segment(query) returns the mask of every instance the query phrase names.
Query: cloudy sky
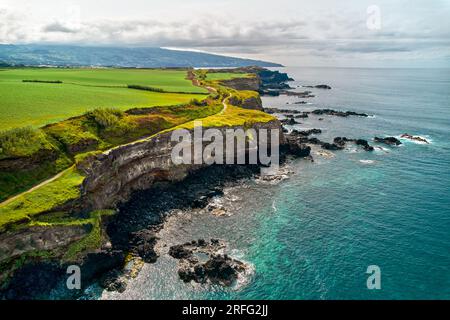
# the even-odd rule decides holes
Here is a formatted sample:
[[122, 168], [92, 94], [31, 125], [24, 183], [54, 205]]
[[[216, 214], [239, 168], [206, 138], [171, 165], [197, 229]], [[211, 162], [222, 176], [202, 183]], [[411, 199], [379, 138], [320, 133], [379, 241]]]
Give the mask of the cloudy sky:
[[348, 0], [344, 1], [318, 0], [311, 1], [291, 0], [264, 1], [260, 0], [131, 0], [124, 1], [108, 0], [80, 0], [76, 1], [56, 0], [0, 0], [0, 43], [16, 44], [25, 43], [57, 43], [91, 45], [138, 46], [152, 46], [198, 50], [215, 53], [273, 61], [293, 66], [431, 67], [450, 67], [450, 0]]

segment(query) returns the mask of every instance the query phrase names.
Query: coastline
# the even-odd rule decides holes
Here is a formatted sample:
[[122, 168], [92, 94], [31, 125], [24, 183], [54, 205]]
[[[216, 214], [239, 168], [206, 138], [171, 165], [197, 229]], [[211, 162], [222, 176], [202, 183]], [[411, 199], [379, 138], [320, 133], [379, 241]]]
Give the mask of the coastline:
[[[325, 150], [317, 145], [313, 145], [312, 151], [314, 155], [318, 151], [324, 154], [322, 157], [319, 153], [319, 156], [315, 157], [313, 166], [319, 165], [323, 163], [332, 162], [337, 161], [338, 164], [344, 158], [350, 159], [352, 161], [358, 162], [362, 165], [355, 167], [362, 171], [362, 173], [355, 172], [350, 174], [355, 183], [358, 183], [359, 179], [366, 178], [365, 176], [358, 176], [358, 174], [363, 174], [366, 172], [371, 174], [375, 174], [378, 167], [386, 165], [390, 159], [394, 157], [398, 157], [401, 153], [405, 149], [417, 152], [421, 149], [414, 149], [417, 148], [434, 148], [435, 141], [439, 140], [432, 136], [432, 139], [429, 140], [434, 142], [431, 144], [418, 144], [415, 147], [416, 143], [407, 144], [408, 148], [404, 148], [398, 149], [394, 146], [392, 146], [381, 144], [377, 144], [374, 146], [379, 147], [383, 146], [382, 154], [377, 148], [374, 153], [368, 153], [360, 149], [356, 146], [350, 144], [346, 146], [344, 150], [338, 151], [329, 151]], [[382, 116], [381, 118], [377, 112], [377, 118], [368, 118], [370, 119], [355, 117], [357, 118], [343, 118], [331, 116], [327, 116], [325, 120], [320, 120], [313, 118], [309, 118], [308, 122], [309, 121], [314, 124], [306, 126], [312, 128], [316, 127], [316, 124], [321, 124], [323, 132], [320, 134], [326, 136], [320, 140], [327, 141], [332, 141], [336, 135], [334, 131], [329, 133], [325, 125], [332, 125], [337, 122], [340, 125], [346, 123], [354, 124], [361, 123], [366, 126], [369, 122], [367, 121], [375, 121], [372, 119], [377, 119], [377, 121], [383, 121]], [[396, 128], [385, 129], [384, 133], [389, 133], [394, 136], [399, 137], [399, 132], [394, 130], [400, 130]], [[212, 193], [212, 198], [216, 197], [219, 198], [222, 196], [220, 190], [213, 190], [215, 189], [207, 191]], [[279, 207], [280, 203], [276, 204], [274, 201], [271, 205], [274, 212], [283, 211], [283, 209]], [[333, 177], [336, 173], [337, 176], [339, 172], [335, 172], [328, 170], [329, 180], [333, 182]], [[142, 205], [142, 203], [153, 203], [153, 200], [146, 200], [142, 198], [136, 201]], [[136, 216], [143, 212], [147, 211], [147, 209], [140, 207], [142, 208], [136, 208]], [[182, 281], [176, 277], [176, 269], [174, 269], [175, 278], [174, 280], [178, 281], [182, 285], [184, 285]], [[372, 135], [367, 137], [368, 133], [366, 133], [365, 138], [370, 141], [372, 141], [369, 139], [377, 134], [369, 133]], [[261, 266], [256, 265], [256, 272], [259, 273], [261, 272]], [[353, 137], [362, 136], [361, 133], [354, 133], [350, 136]], [[182, 217], [175, 214], [169, 219], [177, 219]], [[348, 130], [348, 128], [344, 125], [342, 129], [341, 128], [338, 130]], [[242, 257], [244, 261], [248, 260], [253, 260], [246, 257]], [[117, 293], [110, 295], [105, 296], [113, 298]], [[115, 298], [124, 298], [119, 293]], [[179, 244], [179, 239], [172, 244], [174, 245]], [[191, 237], [191, 240], [197, 240], [198, 237]], [[315, 105], [311, 107], [307, 105], [306, 107], [316, 109]], [[370, 194], [364, 196], [370, 200]], [[149, 268], [147, 263], [147, 267], [144, 265], [143, 269], [145, 273], [145, 268]], [[323, 293], [323, 297], [327, 297], [327, 292]], [[380, 158], [381, 154], [385, 155], [386, 158]], [[288, 183], [289, 186], [296, 181], [293, 181]], [[425, 133], [423, 136], [431, 137]], [[326, 158], [331, 157], [332, 154], [333, 160]], [[226, 215], [220, 218], [226, 219]], [[293, 110], [300, 107], [295, 106]], [[334, 130], [337, 129], [334, 127], [330, 127]], [[418, 132], [411, 131], [411, 129], [407, 130], [416, 133]], [[343, 182], [343, 180], [340, 180], [339, 184]], [[354, 110], [353, 108], [349, 108], [347, 109]], [[294, 106], [290, 106], [286, 106], [289, 108]], [[361, 111], [367, 112], [365, 109]], [[182, 202], [186, 202], [185, 198]], [[302, 106], [300, 110], [304, 109]], [[373, 193], [377, 191], [372, 190]], [[200, 200], [199, 199], [193, 200], [194, 201]], [[202, 234], [198, 236], [203, 237]], [[155, 271], [154, 268], [150, 270]], [[330, 94], [334, 94], [331, 91]], [[189, 189], [188, 187], [183, 189]], [[366, 201], [365, 199], [360, 201]], [[300, 203], [299, 206], [303, 206]], [[94, 296], [98, 298], [100, 296]], [[381, 187], [378, 185], [379, 189]], [[207, 199], [207, 197], [202, 199]], [[239, 185], [239, 182], [236, 183]], [[377, 201], [381, 201], [380, 199]], [[142, 226], [145, 224], [144, 222]], [[318, 200], [322, 201], [321, 199]]]
[[[107, 290], [118, 291], [124, 291], [131, 274], [137, 275], [143, 263], [155, 263], [158, 258], [158, 253], [154, 249], [158, 242], [158, 232], [164, 228], [164, 222], [172, 210], [184, 210], [197, 207], [202, 208], [210, 206], [209, 199], [223, 194], [222, 185], [225, 181], [232, 182], [244, 178], [254, 176], [259, 166], [215, 166], [200, 169], [196, 169], [193, 173], [189, 173], [186, 178], [175, 178], [166, 186], [157, 182], [147, 186], [142, 185], [139, 189], [148, 189], [147, 192], [134, 191], [124, 207], [120, 203], [118, 209], [119, 213], [105, 220], [103, 233], [108, 236], [108, 240], [102, 244], [102, 250], [98, 253], [88, 254], [83, 261], [83, 268], [85, 272], [83, 283], [88, 283], [100, 281]], [[274, 93], [303, 98], [315, 97], [308, 92], [295, 93], [287, 83], [294, 80], [284, 73], [265, 71], [256, 67], [261, 77], [259, 85], [252, 79], [234, 79], [222, 82], [233, 89], [258, 89], [261, 94], [275, 95]], [[309, 157], [308, 161], [315, 161], [309, 155], [311, 149], [316, 143], [307, 137], [311, 134], [320, 134], [321, 130], [315, 129], [303, 132], [283, 128], [287, 143], [282, 152], [302, 157]], [[100, 208], [113, 201], [107, 194], [111, 189], [110, 185], [105, 187], [105, 195], [98, 197], [99, 188], [95, 179], [82, 182], [86, 190], [95, 190], [95, 196], [90, 201]], [[6, 295], [27, 296], [26, 292], [20, 293], [20, 286], [19, 282], [24, 280], [19, 269], [18, 276], [14, 276]], [[133, 214], [136, 196], [139, 200], [136, 203], [152, 203], [146, 210], [154, 213], [144, 216]], [[320, 117], [324, 114], [343, 117], [352, 116], [367, 116], [362, 114], [324, 109], [317, 112]], [[107, 156], [114, 160], [128, 157], [122, 155], [123, 145], [113, 149], [118, 155], [112, 157], [109, 151]], [[226, 215], [226, 206], [211, 209], [218, 215]], [[285, 174], [270, 178], [270, 183], [276, 183], [286, 178]], [[318, 140], [323, 149], [339, 150], [330, 148], [336, 144], [324, 143]], [[61, 269], [56, 273], [63, 274], [64, 266], [58, 266], [51, 262], [51, 268]], [[131, 157], [139, 151], [133, 151], [134, 145], [139, 145], [135, 141], [131, 145]], [[314, 153], [326, 157], [331, 155], [327, 151], [319, 152]], [[199, 174], [202, 182], [200, 185], [193, 183]], [[321, 85], [315, 89], [331, 89], [331, 86]], [[42, 269], [38, 264], [35, 268], [44, 270], [48, 264], [44, 261]], [[90, 172], [94, 166], [90, 164], [85, 166]], [[124, 259], [127, 265], [122, 269], [120, 265]], [[283, 123], [287, 126], [297, 123], [291, 118], [292, 123]], [[227, 107], [224, 100], [221, 115]], [[191, 73], [190, 78], [195, 82], [195, 77]], [[104, 170], [97, 165], [95, 170]], [[210, 257], [214, 258], [214, 252], [210, 252]], [[97, 173], [93, 177], [105, 175]], [[121, 177], [111, 178], [120, 181]], [[178, 190], [190, 190], [187, 193]], [[137, 207], [138, 212], [144, 210]], [[218, 168], [221, 175], [217, 176]], [[148, 196], [139, 199], [144, 194]], [[98, 275], [103, 275], [99, 280]]]
[[[374, 152], [368, 152], [350, 144], [342, 151], [327, 151], [318, 146], [313, 147], [314, 162], [299, 160], [291, 167], [295, 173], [278, 185], [254, 184], [238, 186], [236, 193], [238, 199], [229, 205], [236, 208], [232, 215], [217, 217], [207, 213], [184, 212], [171, 218], [169, 230], [162, 231], [170, 244], [176, 244], [193, 239], [216, 237], [227, 240], [232, 254], [243, 261], [251, 263], [255, 271], [246, 285], [234, 292], [231, 288], [213, 287], [183, 283], [176, 274], [176, 260], [169, 256], [161, 257], [156, 264], [146, 265], [138, 277], [130, 282], [130, 288], [124, 294], [104, 292], [103, 299], [334, 299], [341, 297], [352, 299], [358, 297], [365, 299], [415, 297], [401, 290], [402, 265], [405, 255], [414, 261], [420, 257], [408, 251], [408, 242], [420, 237], [420, 227], [412, 228], [417, 233], [412, 236], [400, 227], [407, 221], [415, 221], [418, 212], [411, 210], [404, 212], [402, 197], [421, 207], [405, 190], [394, 191], [398, 183], [391, 179], [397, 179], [403, 183], [410, 181], [412, 173], [397, 170], [403, 166], [414, 167], [416, 154], [436, 152], [441, 147], [436, 136], [424, 133], [426, 138], [432, 140], [433, 144], [419, 144], [406, 140], [401, 148], [372, 142], [374, 136], [390, 135], [398, 137], [402, 130], [417, 134], [428, 131], [405, 125], [392, 127], [388, 115], [362, 104], [344, 109], [375, 114], [375, 118], [351, 118], [327, 117], [321, 121], [311, 117], [299, 127], [323, 129], [321, 140], [332, 141], [333, 137], [345, 135], [366, 138], [375, 148]], [[383, 264], [385, 271], [398, 277], [384, 284], [389, 291], [379, 294], [367, 291], [361, 283], [365, 278], [365, 266], [375, 262]], [[415, 285], [424, 284], [431, 276], [423, 269], [421, 274], [414, 272], [410, 279]], [[276, 98], [280, 101], [278, 106], [271, 97], [263, 98], [264, 106], [285, 108], [285, 98]], [[436, 249], [428, 248], [437, 257], [445, 252], [443, 243]], [[445, 260], [440, 259], [438, 266], [427, 266], [436, 271], [445, 269]], [[445, 297], [444, 286], [439, 286], [434, 297]], [[313, 100], [313, 105], [306, 105], [310, 110], [317, 109], [317, 105], [328, 105]], [[328, 92], [320, 91], [319, 97], [337, 94], [332, 90]], [[289, 99], [291, 110], [299, 109]], [[315, 155], [316, 151], [325, 152], [325, 156]], [[395, 262], [396, 269], [390, 266], [390, 261]], [[392, 201], [396, 201], [398, 205], [390, 207]], [[331, 107], [346, 105], [333, 103]], [[164, 270], [173, 270], [170, 276]], [[445, 284], [444, 274], [439, 275]], [[413, 292], [413, 286], [407, 286]]]
[[[166, 141], [170, 132], [163, 131], [160, 135], [114, 148], [109, 152], [102, 154], [90, 156], [77, 165], [77, 169], [82, 171], [84, 178], [81, 187], [80, 198], [65, 204], [58, 210], [82, 211], [108, 208], [127, 199], [132, 192], [141, 189], [146, 189], [163, 181], [177, 182], [190, 175], [192, 171], [198, 170], [203, 166], [183, 166], [175, 170], [166, 165], [170, 162], [165, 160], [169, 156], [173, 143]], [[73, 248], [77, 250], [76, 256], [70, 253], [74, 257], [81, 257], [84, 270], [83, 281], [87, 282], [96, 277], [120, 266], [121, 262], [128, 259], [129, 242], [136, 242], [135, 245], [141, 245], [142, 241], [154, 242], [154, 239], [140, 239], [138, 235], [133, 235], [128, 229], [120, 240], [119, 231], [109, 236], [114, 239], [113, 244], [108, 240], [108, 225], [117, 215], [108, 217], [109, 213], [102, 218], [103, 212], [95, 211], [92, 214], [92, 228], [98, 229], [93, 236], [98, 237], [102, 247], [92, 252], [92, 249], [83, 254], [84, 238], [77, 234], [75, 240], [79, 240], [80, 244]], [[223, 129], [231, 125], [238, 128], [241, 122], [246, 126], [251, 124], [256, 127], [279, 128], [279, 124], [273, 117], [258, 111], [248, 109], [261, 109], [259, 99], [255, 100], [253, 92], [249, 97], [249, 92], [241, 91], [246, 96], [242, 99], [235, 89], [234, 94], [227, 94], [223, 103], [223, 108], [213, 126]], [[18, 268], [11, 279], [7, 283], [4, 296], [9, 297], [33, 297], [34, 292], [32, 288], [27, 288], [28, 284], [34, 282], [41, 277], [46, 268], [56, 269], [55, 274], [62, 274], [63, 268], [71, 261], [65, 258], [72, 249], [72, 245], [58, 265], [58, 259], [53, 259], [51, 254], [49, 260], [40, 256], [28, 263], [24, 261], [24, 266]], [[3, 244], [2, 259], [8, 258], [8, 254], [17, 254], [16, 248], [17, 244], [12, 237], [21, 237], [22, 231], [16, 232], [14, 228], [8, 228], [9, 232], [2, 235], [7, 241]], [[147, 243], [143, 247], [138, 249], [135, 254], [151, 261], [156, 258], [152, 252], [151, 244]], [[241, 106], [245, 112], [241, 111], [231, 124], [226, 118], [233, 115], [235, 107], [229, 107], [224, 101], [233, 97], [233, 104]], [[44, 243], [54, 241], [57, 249], [62, 249], [58, 242], [61, 235], [47, 234]], [[246, 113], [257, 116], [248, 122], [245, 117]], [[94, 232], [83, 226], [84, 230], [91, 233], [85, 237], [86, 241]], [[47, 287], [56, 284], [54, 280], [49, 282]], [[31, 240], [37, 236], [42, 237], [37, 234], [31, 236]], [[220, 98], [216, 90], [212, 93]], [[30, 267], [33, 274], [28, 277]], [[145, 152], [139, 149], [147, 146]], [[33, 242], [24, 246], [33, 246]], [[254, 82], [252, 78], [248, 78], [250, 82]], [[64, 241], [72, 241], [70, 237]], [[117, 168], [112, 172], [111, 167]], [[25, 285], [19, 284], [24, 281]], [[37, 228], [33, 230], [40, 232]], [[137, 110], [138, 114], [142, 111]]]

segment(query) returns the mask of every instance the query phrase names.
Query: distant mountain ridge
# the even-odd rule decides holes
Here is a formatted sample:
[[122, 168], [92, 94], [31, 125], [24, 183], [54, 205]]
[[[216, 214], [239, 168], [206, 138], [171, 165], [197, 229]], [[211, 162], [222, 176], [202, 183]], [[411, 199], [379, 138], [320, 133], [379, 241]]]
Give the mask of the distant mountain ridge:
[[279, 67], [283, 65], [257, 60], [245, 59], [198, 52], [188, 51], [173, 50], [151, 47], [105, 47], [83, 46], [53, 45], [0, 45], [0, 66], [50, 66], [79, 67], [83, 66], [104, 67], [158, 68], [159, 67], [240, 67], [249, 66], [272, 67]]

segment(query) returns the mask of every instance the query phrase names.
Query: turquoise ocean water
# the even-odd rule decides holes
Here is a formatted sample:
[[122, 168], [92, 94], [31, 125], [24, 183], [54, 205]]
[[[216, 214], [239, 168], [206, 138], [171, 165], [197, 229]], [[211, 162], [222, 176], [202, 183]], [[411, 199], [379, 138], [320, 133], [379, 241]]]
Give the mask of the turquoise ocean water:
[[[229, 254], [251, 264], [253, 271], [245, 282], [232, 289], [185, 284], [178, 279], [175, 260], [163, 254], [156, 264], [145, 265], [138, 277], [132, 280], [124, 294], [104, 293], [102, 298], [139, 299], [436, 299], [450, 298], [450, 70], [405, 69], [284, 68], [295, 79], [294, 86], [325, 83], [333, 86], [332, 90], [311, 89], [317, 97], [308, 100], [311, 104], [294, 106], [286, 103], [300, 100], [293, 97], [263, 97], [264, 106], [310, 110], [323, 107], [370, 113], [374, 118], [341, 118], [324, 116], [323, 122], [313, 118], [302, 120], [301, 128], [321, 128], [324, 132], [317, 137], [326, 142], [337, 136], [371, 139], [375, 136], [398, 136], [403, 133], [423, 136], [432, 142], [428, 145], [405, 141], [401, 147], [390, 147], [370, 153], [350, 147], [331, 158], [316, 156], [314, 164], [303, 159], [291, 164], [289, 169], [294, 172], [289, 178], [277, 184], [250, 182], [226, 190], [225, 199], [217, 199], [230, 206], [230, 217], [217, 217], [205, 212], [183, 212], [170, 220], [161, 235], [161, 245], [201, 238], [215, 237], [227, 241]], [[381, 270], [381, 290], [368, 290], [366, 286], [368, 265], [378, 265]]]

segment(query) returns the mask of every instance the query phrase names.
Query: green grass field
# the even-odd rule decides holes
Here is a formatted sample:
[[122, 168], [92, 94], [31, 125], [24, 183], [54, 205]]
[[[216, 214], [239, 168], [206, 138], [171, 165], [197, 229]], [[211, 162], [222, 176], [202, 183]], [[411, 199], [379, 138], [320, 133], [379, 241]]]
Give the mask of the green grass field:
[[80, 189], [79, 187], [82, 182], [84, 177], [77, 172], [74, 168], [69, 168], [61, 177], [34, 191], [21, 195], [10, 203], [0, 205], [0, 230], [5, 224], [28, 219], [34, 215], [47, 211], [72, 199], [78, 198], [80, 194]]
[[235, 78], [241, 78], [251, 77], [255, 76], [251, 74], [239, 73], [234, 73], [228, 72], [230, 73], [222, 72], [209, 72], [211, 73], [207, 73], [207, 75], [206, 79], [210, 81], [219, 80], [229, 80]]
[[20, 82], [23, 80], [40, 80], [53, 81], [58, 80], [64, 83], [91, 86], [120, 86], [125, 87], [130, 84], [154, 87], [170, 92], [208, 93], [203, 89], [192, 85], [191, 81], [186, 79], [186, 70], [143, 69], [87, 69], [43, 68], [20, 68], [18, 69], [4, 69], [0, 74], [0, 81], [7, 81]]
[[[26, 126], [40, 127], [46, 124], [60, 121], [70, 117], [79, 115], [91, 109], [111, 107], [123, 110], [140, 107], [165, 106], [186, 103], [195, 98], [202, 99], [206, 97], [197, 93], [206, 93], [206, 90], [192, 85], [191, 81], [186, 79], [186, 71], [178, 70], [145, 70], [123, 69], [80, 69], [22, 68], [20, 69], [5, 69], [0, 72], [0, 130], [4, 130]], [[125, 87], [131, 84], [158, 88], [168, 91], [163, 93], [131, 89]], [[54, 83], [23, 82], [24, 80], [54, 81], [59, 80], [64, 82], [60, 84]], [[193, 94], [175, 93], [171, 92], [189, 92]]]

